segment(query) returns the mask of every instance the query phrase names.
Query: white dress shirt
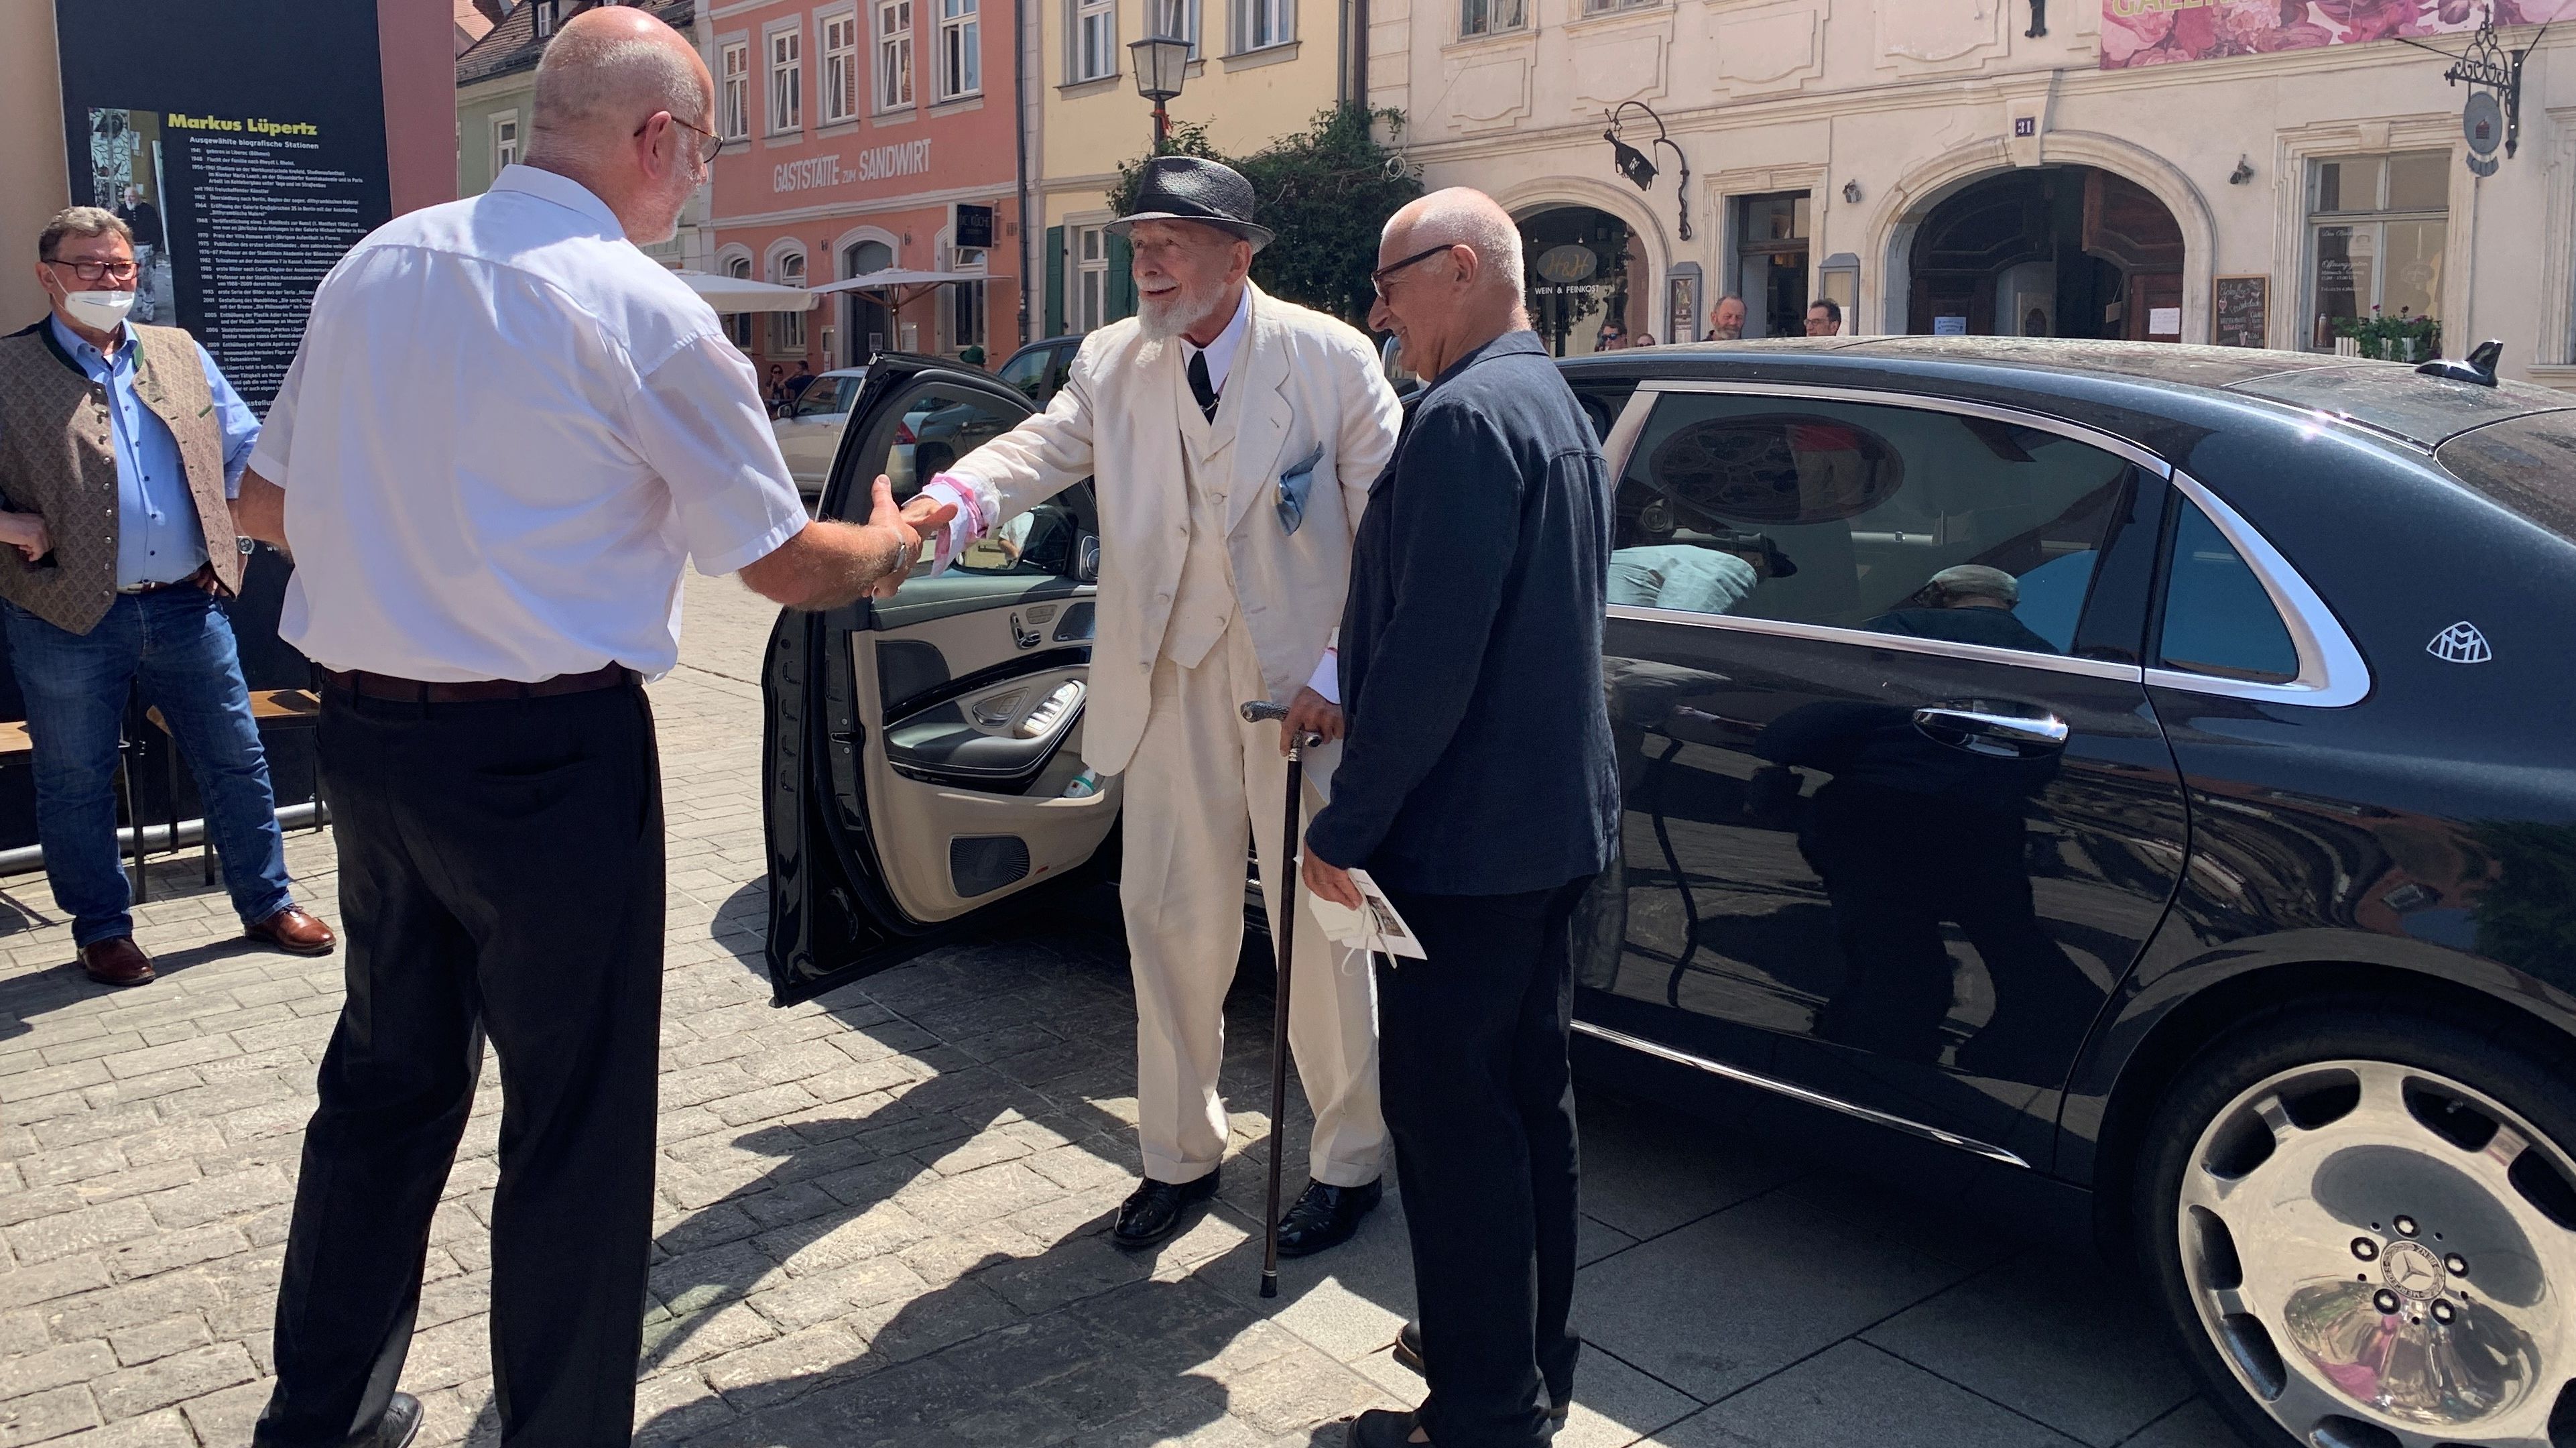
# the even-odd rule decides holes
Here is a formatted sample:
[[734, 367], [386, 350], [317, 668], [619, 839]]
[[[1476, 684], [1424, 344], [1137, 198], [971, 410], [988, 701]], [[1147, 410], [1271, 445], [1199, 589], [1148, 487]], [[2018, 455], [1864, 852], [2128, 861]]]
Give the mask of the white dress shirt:
[[1251, 317], [1251, 290], [1247, 285], [1243, 290], [1237, 309], [1225, 329], [1203, 349], [1181, 337], [1184, 368], [1195, 357], [1205, 353], [1212, 389], [1221, 396], [1234, 359], [1248, 331]]
[[809, 521], [774, 439], [751, 364], [729, 343], [708, 303], [630, 243], [610, 208], [576, 181], [551, 172], [514, 164], [481, 196], [410, 213], [375, 231], [336, 266], [317, 292], [301, 348], [270, 411], [250, 467], [286, 491], [286, 530], [296, 560], [279, 634], [323, 666], [434, 682], [543, 679], [618, 663], [656, 677], [677, 663], [683, 561], [710, 575], [731, 573], [777, 549]]

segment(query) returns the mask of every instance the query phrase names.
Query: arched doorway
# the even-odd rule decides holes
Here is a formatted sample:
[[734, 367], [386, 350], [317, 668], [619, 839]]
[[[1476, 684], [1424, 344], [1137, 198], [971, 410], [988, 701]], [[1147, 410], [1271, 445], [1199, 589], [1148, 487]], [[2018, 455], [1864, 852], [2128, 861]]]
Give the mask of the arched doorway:
[[[846, 296], [846, 344], [851, 364], [863, 363], [894, 344], [894, 331], [888, 310], [878, 302], [855, 291]], [[841, 276], [845, 279], [885, 270], [895, 265], [894, 250], [882, 241], [866, 240], [851, 244], [843, 251]]]
[[1553, 356], [1577, 355], [1601, 350], [1604, 331], [1628, 338], [1651, 328], [1651, 298], [1642, 245], [1625, 219], [1592, 207], [1566, 206], [1535, 211], [1517, 219], [1524, 247], [1526, 301], [1533, 325]]
[[2143, 187], [2111, 172], [2083, 165], [2015, 170], [1976, 181], [1935, 206], [1916, 232], [1910, 264], [1908, 332], [1923, 334], [2052, 336], [2180, 341], [2185, 253], [2183, 232], [2163, 203]]

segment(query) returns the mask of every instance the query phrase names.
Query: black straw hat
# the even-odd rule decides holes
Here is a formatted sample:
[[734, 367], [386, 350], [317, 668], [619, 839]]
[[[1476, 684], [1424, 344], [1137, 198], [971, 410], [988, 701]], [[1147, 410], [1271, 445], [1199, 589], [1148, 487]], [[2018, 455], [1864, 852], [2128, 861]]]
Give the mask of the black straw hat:
[[1135, 222], [1155, 220], [1188, 221], [1216, 227], [1248, 240], [1258, 252], [1274, 238], [1271, 230], [1253, 221], [1256, 199], [1250, 183], [1239, 173], [1221, 163], [1190, 156], [1160, 156], [1147, 162], [1134, 204], [1135, 209], [1108, 224], [1107, 230], [1122, 237]]

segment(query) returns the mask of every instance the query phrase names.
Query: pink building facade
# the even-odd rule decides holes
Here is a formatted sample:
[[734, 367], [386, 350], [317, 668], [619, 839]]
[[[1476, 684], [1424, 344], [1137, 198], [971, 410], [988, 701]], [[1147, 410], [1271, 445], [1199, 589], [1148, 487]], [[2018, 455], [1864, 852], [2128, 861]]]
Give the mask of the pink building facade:
[[714, 167], [710, 265], [719, 273], [806, 287], [884, 270], [981, 273], [990, 280], [911, 288], [891, 308], [860, 294], [834, 294], [806, 314], [745, 315], [731, 319], [735, 339], [761, 368], [805, 360], [818, 371], [857, 364], [879, 349], [956, 355], [976, 345], [996, 364], [1023, 336], [1020, 230], [1014, 6], [999, 0], [701, 0], [696, 34], [718, 87], [717, 124], [730, 143]]

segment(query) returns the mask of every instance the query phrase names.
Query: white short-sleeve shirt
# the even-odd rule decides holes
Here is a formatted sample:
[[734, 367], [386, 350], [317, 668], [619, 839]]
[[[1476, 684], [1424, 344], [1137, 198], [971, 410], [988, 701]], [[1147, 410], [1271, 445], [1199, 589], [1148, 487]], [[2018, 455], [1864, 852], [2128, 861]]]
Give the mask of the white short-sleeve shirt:
[[676, 664], [683, 562], [708, 575], [730, 573], [776, 549], [808, 522], [773, 436], [751, 364], [730, 344], [709, 304], [631, 244], [607, 205], [563, 175], [515, 164], [483, 196], [413, 212], [377, 230], [342, 260], [317, 291], [303, 344], [271, 410], [250, 467], [286, 491], [286, 532], [296, 560], [279, 634], [321, 665], [426, 681], [537, 680], [618, 663], [656, 677]]

